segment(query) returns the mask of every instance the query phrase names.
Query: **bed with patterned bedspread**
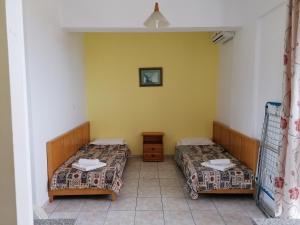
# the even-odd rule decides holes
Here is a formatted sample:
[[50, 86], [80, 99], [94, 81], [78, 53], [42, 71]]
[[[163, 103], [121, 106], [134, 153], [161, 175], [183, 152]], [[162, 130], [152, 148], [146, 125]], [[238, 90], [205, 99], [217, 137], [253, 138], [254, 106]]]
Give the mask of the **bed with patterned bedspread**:
[[[51, 183], [50, 190], [70, 189], [107, 189], [113, 191], [118, 194], [122, 185], [122, 174], [130, 151], [127, 145], [95, 145], [89, 144], [84, 146], [73, 156], [69, 159], [59, 168], [55, 172], [52, 178]], [[81, 158], [94, 159], [98, 159], [102, 162], [106, 163], [106, 166], [101, 168], [90, 171], [85, 172], [74, 168], [72, 168], [72, 163], [77, 161]]]
[[[186, 186], [192, 199], [198, 199], [198, 193], [207, 191], [208, 192], [213, 190], [224, 189], [254, 189], [253, 185], [254, 175], [252, 170], [248, 168], [230, 154], [222, 147], [216, 144], [214, 145], [201, 145], [177, 146], [176, 148], [175, 159], [178, 165], [181, 169], [186, 179]], [[229, 158], [237, 166], [223, 172], [213, 169], [205, 167], [201, 165], [202, 162], [214, 159], [224, 159]]]

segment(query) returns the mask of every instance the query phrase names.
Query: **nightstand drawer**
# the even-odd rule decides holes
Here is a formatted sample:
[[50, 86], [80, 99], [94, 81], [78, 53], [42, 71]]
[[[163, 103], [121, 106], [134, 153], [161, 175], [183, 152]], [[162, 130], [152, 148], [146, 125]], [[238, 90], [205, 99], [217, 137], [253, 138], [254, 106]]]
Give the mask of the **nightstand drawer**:
[[144, 144], [144, 152], [149, 153], [161, 153], [163, 148], [161, 144]]
[[164, 133], [160, 132], [144, 132], [142, 133], [143, 139], [143, 160], [149, 162], [153, 161], [157, 162], [162, 161], [164, 160], [163, 147], [163, 139]]
[[162, 159], [162, 153], [145, 153], [144, 151], [144, 161], [161, 161]]

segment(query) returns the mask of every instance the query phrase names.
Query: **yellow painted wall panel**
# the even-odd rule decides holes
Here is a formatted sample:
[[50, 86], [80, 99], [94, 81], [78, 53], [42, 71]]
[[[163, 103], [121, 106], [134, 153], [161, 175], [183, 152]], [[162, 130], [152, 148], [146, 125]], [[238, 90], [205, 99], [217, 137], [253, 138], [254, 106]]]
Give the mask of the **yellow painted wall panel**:
[[[124, 137], [135, 155], [142, 154], [142, 142], [141, 133], [145, 131], [160, 131], [165, 132], [165, 154], [173, 154], [176, 141], [183, 137], [200, 136], [212, 137], [212, 123], [216, 113], [216, 100], [218, 65], [218, 47], [212, 44], [210, 40], [210, 33], [87, 33], [84, 38], [85, 46], [86, 83], [88, 117], [91, 122], [91, 132], [92, 138], [101, 137]], [[141, 67], [163, 67], [163, 87], [139, 87], [139, 75], [137, 70]]]

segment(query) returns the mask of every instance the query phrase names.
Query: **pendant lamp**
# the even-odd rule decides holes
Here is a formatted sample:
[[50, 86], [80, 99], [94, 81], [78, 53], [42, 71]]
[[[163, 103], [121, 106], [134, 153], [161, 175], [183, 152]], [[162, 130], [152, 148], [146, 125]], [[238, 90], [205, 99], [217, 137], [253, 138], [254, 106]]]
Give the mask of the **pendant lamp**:
[[155, 4], [154, 11], [150, 16], [144, 23], [144, 26], [148, 28], [157, 28], [155, 29], [167, 27], [170, 25], [167, 19], [163, 16], [159, 10], [159, 4], [156, 2]]

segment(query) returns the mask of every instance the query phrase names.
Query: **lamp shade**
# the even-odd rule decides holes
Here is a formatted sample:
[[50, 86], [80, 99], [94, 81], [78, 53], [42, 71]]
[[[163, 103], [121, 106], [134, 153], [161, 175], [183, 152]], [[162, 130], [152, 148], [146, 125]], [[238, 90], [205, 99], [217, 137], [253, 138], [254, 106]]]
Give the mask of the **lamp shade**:
[[167, 19], [163, 16], [159, 10], [159, 6], [158, 3], [155, 3], [155, 6], [154, 11], [150, 16], [144, 23], [144, 26], [150, 28], [154, 28], [158, 29], [159, 28], [168, 27], [170, 25]]

